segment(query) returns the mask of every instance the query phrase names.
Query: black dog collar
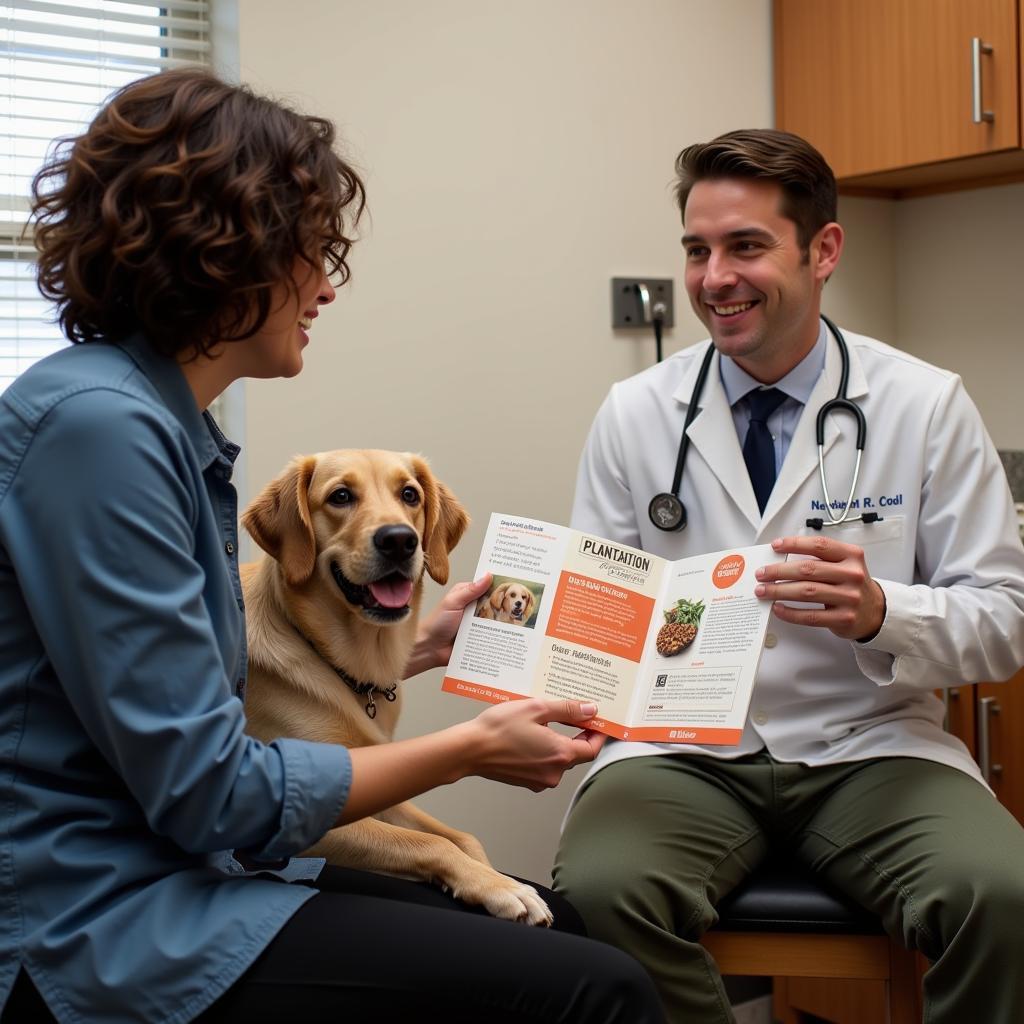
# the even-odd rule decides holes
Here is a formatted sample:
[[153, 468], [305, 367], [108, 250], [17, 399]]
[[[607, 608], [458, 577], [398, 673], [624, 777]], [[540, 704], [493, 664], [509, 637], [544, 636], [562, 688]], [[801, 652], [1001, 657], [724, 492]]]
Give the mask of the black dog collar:
[[381, 686], [375, 683], [357, 680], [343, 669], [334, 665], [324, 657], [312, 642], [293, 624], [295, 631], [338, 676], [357, 695], [366, 697], [365, 711], [368, 717], [373, 720], [377, 714], [377, 707], [373, 694], [380, 694], [387, 702], [394, 702], [397, 698], [396, 690], [398, 682], [393, 683], [389, 686]]

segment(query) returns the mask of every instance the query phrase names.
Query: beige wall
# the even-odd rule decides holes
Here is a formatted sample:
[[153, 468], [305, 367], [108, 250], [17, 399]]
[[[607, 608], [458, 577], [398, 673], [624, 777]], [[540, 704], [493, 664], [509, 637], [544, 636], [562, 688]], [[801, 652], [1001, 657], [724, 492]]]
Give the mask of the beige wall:
[[[246, 0], [238, 6], [241, 79], [336, 121], [367, 181], [371, 211], [353, 255], [354, 280], [316, 323], [303, 374], [291, 382], [250, 382], [245, 390], [246, 481], [250, 491], [273, 476], [292, 453], [344, 446], [381, 446], [423, 451], [477, 519], [454, 557], [455, 579], [472, 575], [487, 515], [496, 509], [564, 522], [568, 516], [577, 456], [594, 410], [610, 383], [650, 364], [654, 341], [609, 327], [609, 278], [640, 273], [676, 279], [677, 326], [666, 338], [667, 352], [704, 336], [681, 291], [678, 224], [670, 193], [673, 157], [681, 146], [735, 127], [771, 124], [770, 0], [526, 0], [514, 5], [491, 0], [347, 0], [340, 2]], [[1014, 303], [1022, 265], [1016, 245], [1024, 214], [1024, 185], [903, 202], [843, 198], [839, 210], [848, 238], [842, 265], [826, 289], [825, 311], [852, 330], [873, 334], [962, 373], [1000, 447], [1024, 447], [1024, 420], [1014, 409], [1024, 354]], [[454, 824], [476, 831], [504, 869], [546, 881], [561, 817], [576, 780], [570, 777], [557, 792], [537, 796], [472, 779], [419, 801]], [[426, 731], [471, 716], [480, 706], [439, 692], [437, 671], [409, 682], [404, 734]]]
[[[316, 322], [303, 373], [293, 381], [251, 382], [246, 389], [246, 453], [250, 489], [271, 478], [292, 453], [344, 446], [375, 446], [422, 450], [470, 509], [477, 523], [455, 554], [456, 578], [472, 575], [488, 513], [499, 510], [565, 522], [569, 512], [577, 458], [593, 412], [610, 383], [653, 361], [653, 341], [610, 329], [609, 278], [619, 274], [677, 277], [676, 306], [686, 306], [678, 284], [680, 229], [670, 193], [673, 157], [682, 145], [740, 126], [769, 125], [771, 117], [769, 0], [528, 0], [511, 5], [493, 0], [351, 0], [335, 3], [247, 0], [239, 5], [241, 79], [336, 120], [366, 178], [372, 215], [353, 254], [353, 282]], [[558, 791], [539, 796], [472, 779], [422, 799], [423, 806], [482, 837], [496, 862], [511, 871], [546, 881], [560, 818], [575, 782], [570, 778]], [[438, 672], [408, 683], [404, 733], [425, 731], [468, 717], [481, 706], [440, 692]], [[668, 351], [702, 336], [697, 320], [680, 307], [681, 324], [665, 339]]]
[[850, 330], [894, 343], [897, 326], [897, 292], [894, 282], [896, 271], [895, 239], [896, 225], [896, 204], [888, 200], [840, 197], [838, 218], [845, 231], [844, 249], [839, 267], [825, 287], [822, 305], [823, 312], [836, 322]]
[[898, 298], [897, 331], [901, 348], [960, 373], [999, 449], [1024, 449], [1024, 427], [1020, 391], [1024, 376], [1024, 332], [1019, 309], [1024, 280], [1024, 257], [1020, 248], [1024, 230], [1024, 183], [903, 201], [895, 205], [895, 251]]
[[824, 309], [851, 329], [876, 336], [926, 360], [961, 374], [998, 449], [1024, 449], [1024, 417], [1020, 412], [1020, 385], [1024, 378], [1024, 334], [1015, 299], [1024, 284], [1024, 262], [1018, 241], [1024, 231], [1024, 183], [898, 201], [843, 198], [840, 202], [840, 219], [847, 231], [847, 249], [839, 272], [826, 290]]

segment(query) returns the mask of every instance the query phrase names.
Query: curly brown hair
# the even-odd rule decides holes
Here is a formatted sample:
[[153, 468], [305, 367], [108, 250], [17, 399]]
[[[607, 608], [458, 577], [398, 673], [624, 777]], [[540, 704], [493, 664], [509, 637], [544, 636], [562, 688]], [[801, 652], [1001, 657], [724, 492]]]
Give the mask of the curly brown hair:
[[33, 212], [39, 289], [58, 306], [60, 327], [71, 341], [120, 340], [140, 330], [155, 349], [166, 355], [207, 354], [219, 342], [244, 340], [259, 331], [271, 311], [272, 289], [285, 282], [291, 287], [296, 258], [345, 282], [350, 274], [346, 258], [355, 238], [349, 236], [365, 207], [365, 190], [359, 175], [334, 151], [335, 127], [323, 118], [301, 115], [242, 86], [228, 85], [206, 69], [185, 68], [162, 72], [132, 83], [116, 92], [82, 135], [60, 143], [33, 181]]
[[750, 129], [728, 132], [706, 143], [694, 144], [681, 151], [676, 160], [676, 197], [681, 213], [685, 216], [686, 201], [696, 181], [729, 178], [753, 179], [779, 184], [783, 193], [782, 214], [795, 223], [799, 245], [806, 253], [813, 237], [823, 226], [837, 219], [837, 187], [833, 171], [818, 150], [800, 136], [776, 129]]

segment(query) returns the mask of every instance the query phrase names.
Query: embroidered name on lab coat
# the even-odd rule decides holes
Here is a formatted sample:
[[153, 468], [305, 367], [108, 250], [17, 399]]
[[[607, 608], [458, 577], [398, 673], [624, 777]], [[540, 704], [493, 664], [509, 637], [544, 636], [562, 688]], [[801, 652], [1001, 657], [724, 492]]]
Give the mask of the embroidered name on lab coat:
[[[877, 498], [868, 497], [854, 498], [850, 503], [850, 509], [856, 509], [862, 508], [867, 509], [900, 506], [904, 505], [904, 497], [902, 492], [891, 495], [880, 494]], [[841, 510], [846, 508], [847, 502], [841, 499], [833, 499], [828, 506], [822, 500], [812, 499], [809, 505], [813, 511], [823, 511], [828, 507], [834, 510]]]

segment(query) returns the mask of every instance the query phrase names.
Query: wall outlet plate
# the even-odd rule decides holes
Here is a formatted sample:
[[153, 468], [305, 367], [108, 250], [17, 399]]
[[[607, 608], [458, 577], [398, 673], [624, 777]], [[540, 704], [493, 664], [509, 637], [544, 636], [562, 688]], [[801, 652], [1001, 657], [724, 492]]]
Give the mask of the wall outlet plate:
[[674, 283], [672, 278], [630, 277], [616, 277], [611, 279], [612, 328], [650, 328], [650, 321], [645, 321], [642, 298], [636, 285], [642, 284], [647, 287], [651, 306], [658, 302], [664, 303], [666, 308], [662, 323], [666, 328], [674, 325]]

